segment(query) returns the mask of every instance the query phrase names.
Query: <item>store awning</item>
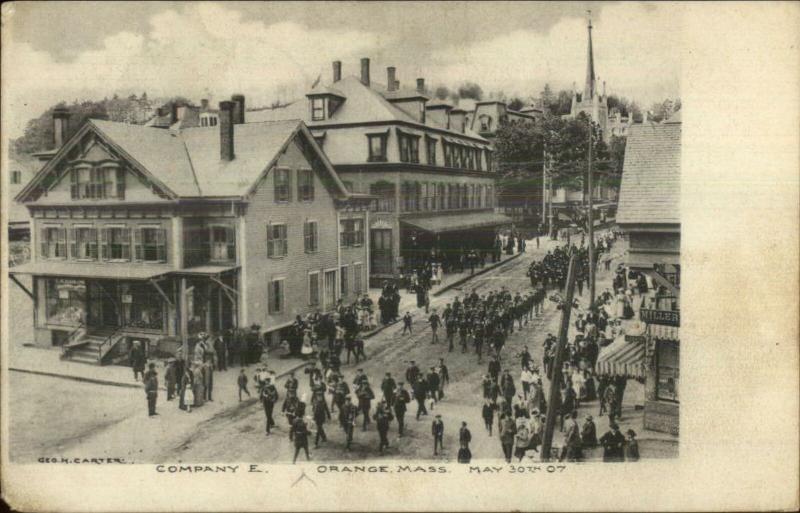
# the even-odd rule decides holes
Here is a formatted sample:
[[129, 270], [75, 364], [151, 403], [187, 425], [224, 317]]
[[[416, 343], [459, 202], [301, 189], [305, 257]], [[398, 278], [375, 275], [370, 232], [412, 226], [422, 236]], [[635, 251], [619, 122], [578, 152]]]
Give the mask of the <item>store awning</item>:
[[616, 340], [606, 347], [602, 348], [596, 364], [596, 371], [598, 375], [606, 375], [645, 379], [645, 342], [639, 339], [629, 340], [624, 336], [620, 336]]
[[648, 324], [648, 331], [651, 338], [665, 340], [671, 340], [680, 341], [680, 327], [652, 324]]
[[512, 223], [512, 219], [505, 215], [492, 212], [484, 212], [480, 213], [476, 213], [452, 215], [444, 215], [420, 217], [401, 219], [401, 223], [432, 233], [442, 233], [506, 225]]
[[69, 278], [85, 278], [131, 280], [145, 280], [169, 273], [175, 269], [171, 266], [164, 264], [120, 263], [63, 262], [55, 261], [45, 261], [25, 264], [9, 268], [9, 274], [25, 274], [37, 276], [53, 276]]
[[193, 276], [216, 276], [223, 273], [237, 269], [240, 266], [222, 265], [201, 265], [193, 267], [177, 270], [173, 270], [172, 274], [176, 275]]

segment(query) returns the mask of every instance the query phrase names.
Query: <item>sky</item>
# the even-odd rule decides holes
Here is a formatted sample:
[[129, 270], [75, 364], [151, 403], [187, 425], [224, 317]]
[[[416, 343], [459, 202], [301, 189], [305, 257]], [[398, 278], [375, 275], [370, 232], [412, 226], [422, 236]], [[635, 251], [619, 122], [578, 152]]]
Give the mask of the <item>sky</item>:
[[506, 95], [537, 96], [546, 82], [554, 89], [582, 87], [586, 70], [587, 8], [592, 10], [595, 69], [607, 92], [637, 100], [641, 105], [679, 96], [682, 6], [670, 3], [596, 2], [373, 2], [209, 2], [187, 3], [157, 2], [19, 2], [3, 5], [2, 61], [4, 80], [4, 118], [8, 137], [19, 136], [28, 120], [56, 102], [108, 97], [146, 91], [150, 97], [180, 95], [198, 102], [205, 97], [216, 103], [235, 93], [246, 94], [248, 106], [267, 105], [275, 100], [299, 99], [318, 76], [330, 81], [332, 60], [342, 60], [344, 75], [358, 75], [360, 57], [370, 57], [373, 81], [385, 82], [386, 66], [395, 66], [401, 83], [412, 87], [417, 77], [424, 77], [428, 86], [446, 85], [453, 88], [466, 81], [478, 82], [486, 92], [503, 91]]

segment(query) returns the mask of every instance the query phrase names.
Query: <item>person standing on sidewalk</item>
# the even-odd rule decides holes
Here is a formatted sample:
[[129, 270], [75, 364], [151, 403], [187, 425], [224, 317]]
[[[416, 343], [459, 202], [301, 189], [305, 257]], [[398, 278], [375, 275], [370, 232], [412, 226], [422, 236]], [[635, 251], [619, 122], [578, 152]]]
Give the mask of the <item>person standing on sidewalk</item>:
[[148, 415], [151, 417], [157, 415], [156, 408], [158, 389], [158, 382], [157, 373], [154, 363], [150, 363], [148, 367], [148, 371], [143, 374], [143, 379], [148, 405]]
[[441, 324], [441, 319], [437, 312], [435, 308], [430, 316], [429, 321], [432, 333], [431, 344], [435, 344], [439, 341], [438, 334], [437, 334], [439, 327]]

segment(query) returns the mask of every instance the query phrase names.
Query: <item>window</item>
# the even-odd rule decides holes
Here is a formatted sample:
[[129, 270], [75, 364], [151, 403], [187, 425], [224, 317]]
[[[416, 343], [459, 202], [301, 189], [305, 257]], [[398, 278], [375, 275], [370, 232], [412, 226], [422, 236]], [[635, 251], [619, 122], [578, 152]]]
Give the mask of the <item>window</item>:
[[407, 134], [399, 133], [400, 158], [401, 162], [415, 163], [419, 163], [419, 137], [417, 136]]
[[218, 225], [213, 225], [209, 227], [210, 229], [210, 261], [232, 261], [236, 259], [236, 251], [235, 230], [232, 226]]
[[325, 120], [325, 102], [324, 98], [312, 98], [311, 102], [312, 116], [312, 121]]
[[438, 196], [437, 209], [442, 210], [446, 209], [445, 200], [445, 185], [441, 183], [437, 185]]
[[267, 257], [276, 258], [286, 256], [288, 252], [287, 227], [285, 224], [271, 224], [267, 226]]
[[298, 201], [314, 201], [314, 180], [313, 171], [309, 169], [299, 169], [298, 174], [297, 187]]
[[273, 314], [282, 312], [284, 308], [284, 281], [283, 277], [278, 279], [274, 279], [268, 283], [268, 309], [270, 314]]
[[130, 229], [123, 227], [109, 227], [101, 230], [101, 243], [103, 259], [112, 260], [130, 260], [131, 257], [130, 252]]
[[476, 152], [476, 168], [479, 172], [483, 170], [482, 161], [482, 156], [483, 150], [481, 149], [477, 149]]
[[487, 132], [491, 130], [491, 117], [487, 115], [482, 115], [479, 117], [480, 127], [480, 131], [483, 132]]
[[426, 136], [427, 161], [428, 165], [436, 165], [436, 146], [437, 140]]
[[486, 170], [490, 172], [493, 170], [492, 167], [492, 156], [491, 152], [487, 150], [486, 153]]
[[445, 165], [447, 167], [452, 167], [452, 156], [451, 145], [445, 142], [443, 142], [444, 155]]
[[166, 317], [165, 312], [165, 301], [153, 286], [146, 282], [122, 282], [119, 287], [119, 300], [121, 307], [122, 326], [140, 329], [164, 331]]
[[662, 340], [656, 340], [657, 379], [656, 390], [657, 399], [678, 402], [679, 400], [679, 345], [676, 341]]
[[305, 253], [316, 253], [318, 250], [318, 225], [317, 221], [307, 221], [304, 225], [304, 249]]
[[107, 165], [103, 167], [92, 167], [86, 166], [70, 170], [71, 182], [70, 190], [72, 199], [106, 199], [111, 198], [124, 199], [125, 189], [125, 170], [116, 166], [111, 166]]
[[317, 271], [313, 272], [310, 272], [308, 276], [308, 304], [311, 306], [318, 306], [320, 299], [320, 273]]
[[363, 219], [342, 219], [340, 225], [341, 247], [357, 247], [362, 245], [364, 236], [363, 223]]
[[363, 284], [363, 280], [362, 276], [363, 270], [363, 265], [360, 263], [356, 263], [352, 265], [353, 269], [353, 294], [360, 294], [365, 291], [362, 289]]
[[92, 227], [74, 227], [70, 236], [71, 250], [71, 257], [75, 259], [84, 260], [98, 260], [98, 249], [97, 230]]
[[340, 297], [343, 297], [349, 294], [348, 289], [348, 266], [344, 265], [346, 266], [341, 266], [340, 273]]
[[16, 170], [12, 170], [11, 172], [10, 181], [11, 184], [20, 184], [22, 180], [22, 175], [21, 171]]
[[387, 134], [373, 134], [368, 136], [369, 155], [368, 162], [384, 162], [387, 160], [386, 149]]
[[288, 169], [276, 168], [274, 174], [274, 196], [276, 202], [287, 202], [291, 201], [291, 193], [290, 182], [291, 170]]
[[[134, 232], [136, 259], [140, 261], [149, 262], [164, 262], [167, 260], [166, 251], [166, 231], [159, 227], [141, 227]], [[228, 260], [227, 255], [227, 249], [224, 245], [224, 241], [219, 239], [228, 235], [224, 233], [225, 227], [212, 227], [213, 235], [211, 260]], [[223, 244], [221, 249], [220, 244]]]
[[59, 226], [46, 226], [41, 229], [40, 235], [41, 239], [40, 244], [40, 250], [42, 258], [58, 259], [67, 257], [66, 246], [66, 229]]
[[73, 326], [85, 321], [86, 311], [86, 282], [82, 280], [75, 280], [55, 278], [45, 280], [46, 302], [45, 315], [47, 324], [53, 324]]

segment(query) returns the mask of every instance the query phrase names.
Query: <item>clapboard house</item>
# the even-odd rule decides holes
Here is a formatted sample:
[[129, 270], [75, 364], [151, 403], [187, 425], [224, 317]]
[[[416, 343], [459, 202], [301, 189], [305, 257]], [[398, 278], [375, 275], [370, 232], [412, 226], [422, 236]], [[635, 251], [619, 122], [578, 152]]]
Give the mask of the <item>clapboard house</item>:
[[368, 263], [364, 232], [369, 216], [365, 199], [348, 191], [302, 120], [243, 124], [243, 102], [220, 102], [218, 126], [173, 129], [90, 120], [62, 145], [16, 198], [31, 212], [31, 262], [11, 269], [11, 279], [23, 286], [15, 275], [31, 275], [33, 288], [23, 287], [34, 301], [34, 342], [41, 346], [63, 345], [70, 358], [103, 363], [133, 340], [142, 340], [170, 353], [198, 333], [255, 325], [276, 338], [295, 316], [319, 309], [331, 310], [339, 298], [349, 300], [367, 289]]

